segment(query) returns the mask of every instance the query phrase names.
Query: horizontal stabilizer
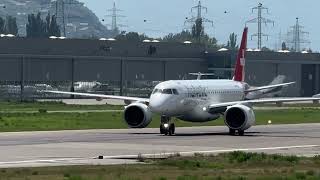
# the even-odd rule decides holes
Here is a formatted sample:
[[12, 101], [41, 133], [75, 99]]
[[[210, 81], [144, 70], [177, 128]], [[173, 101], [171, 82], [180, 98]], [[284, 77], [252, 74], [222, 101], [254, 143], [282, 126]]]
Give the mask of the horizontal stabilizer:
[[257, 91], [268, 89], [270, 89], [280, 87], [284, 87], [288, 86], [292, 84], [295, 84], [295, 82], [288, 82], [290, 83], [286, 83], [273, 85], [264, 86], [251, 88], [245, 91], [247, 93]]

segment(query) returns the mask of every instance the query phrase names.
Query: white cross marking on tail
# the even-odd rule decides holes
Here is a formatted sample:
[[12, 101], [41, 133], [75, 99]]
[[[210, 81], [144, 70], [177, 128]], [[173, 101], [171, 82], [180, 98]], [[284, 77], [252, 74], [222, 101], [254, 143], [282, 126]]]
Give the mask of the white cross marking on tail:
[[242, 58], [240, 58], [240, 62], [241, 66], [245, 66], [245, 51], [243, 48], [242, 53]]
[[240, 64], [241, 66], [245, 66], [245, 58], [240, 58]]

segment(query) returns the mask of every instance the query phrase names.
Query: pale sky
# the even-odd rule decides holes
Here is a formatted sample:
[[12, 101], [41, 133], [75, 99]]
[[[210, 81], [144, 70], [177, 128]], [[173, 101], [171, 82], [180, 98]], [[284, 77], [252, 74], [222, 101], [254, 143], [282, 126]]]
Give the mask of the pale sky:
[[[203, 16], [214, 21], [214, 27], [208, 24], [206, 30], [208, 34], [217, 38], [219, 44], [226, 44], [229, 34], [234, 32], [240, 36], [246, 21], [256, 17], [257, 13], [252, 13], [251, 8], [256, 7], [260, 1], [264, 6], [269, 8], [269, 14], [266, 13], [262, 16], [275, 21], [275, 25], [269, 24], [267, 27], [263, 24], [263, 32], [270, 35], [268, 42], [264, 38], [263, 45], [273, 49], [277, 47], [279, 43], [280, 31], [283, 39], [290, 26], [295, 25], [296, 17], [300, 17], [300, 24], [305, 27], [304, 30], [310, 33], [306, 38], [312, 43], [301, 46], [310, 47], [314, 50], [320, 51], [320, 38], [319, 33], [320, 31], [318, 10], [320, 10], [320, 0], [262, 0], [258, 1], [250, 0], [224, 0], [220, 1], [208, 0], [202, 0], [202, 5], [208, 7], [208, 13]], [[191, 17], [191, 7], [197, 5], [198, 0], [115, 0], [118, 8], [124, 11], [119, 14], [127, 16], [118, 20], [120, 24], [127, 25], [121, 29], [128, 31], [135, 31], [140, 33], [144, 33], [152, 37], [161, 37], [171, 32], [176, 33], [185, 28], [184, 23], [186, 17]], [[105, 19], [107, 24], [111, 24], [111, 17], [104, 17], [107, 13], [106, 9], [111, 9], [113, 4], [114, 0], [80, 0], [86, 4], [100, 19]], [[256, 36], [252, 41], [250, 37], [247, 45], [251, 48], [256, 48]], [[257, 28], [257, 24], [249, 24], [249, 33], [252, 34], [256, 32]]]

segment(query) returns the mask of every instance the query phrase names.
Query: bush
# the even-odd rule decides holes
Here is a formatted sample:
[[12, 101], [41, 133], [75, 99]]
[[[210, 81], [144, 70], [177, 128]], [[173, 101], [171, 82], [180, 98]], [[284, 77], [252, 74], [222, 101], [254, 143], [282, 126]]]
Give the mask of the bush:
[[245, 162], [262, 162], [266, 163], [274, 161], [281, 162], [286, 162], [295, 163], [299, 161], [299, 157], [295, 156], [291, 156], [273, 155], [268, 155], [264, 153], [248, 153], [239, 151], [236, 151], [234, 152], [223, 155], [228, 158], [230, 162], [244, 163]]
[[39, 109], [39, 111], [38, 109], [39, 113], [47, 113], [47, 109]]
[[145, 159], [141, 153], [139, 153], [137, 158], [138, 162], [145, 162]]
[[295, 175], [297, 179], [306, 179], [306, 174], [302, 172], [296, 172], [296, 174]]

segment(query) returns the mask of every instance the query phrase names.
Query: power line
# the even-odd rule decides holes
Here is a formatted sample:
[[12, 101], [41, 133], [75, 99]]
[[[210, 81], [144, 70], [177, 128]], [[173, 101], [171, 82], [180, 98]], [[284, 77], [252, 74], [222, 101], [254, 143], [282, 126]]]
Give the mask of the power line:
[[187, 20], [185, 21], [185, 25], [187, 24], [191, 24], [191, 25], [195, 24], [198, 19], [201, 19], [203, 23], [209, 23], [213, 26], [214, 26], [213, 21], [208, 19], [204, 17], [203, 16], [203, 10], [207, 12], [206, 13], [208, 12], [208, 8], [204, 6], [203, 7], [200, 0], [198, 2], [198, 5], [191, 8], [191, 12], [194, 12], [195, 9], [197, 12], [197, 16], [195, 17], [189, 18], [191, 19], [187, 18], [186, 18]]
[[123, 10], [121, 10], [116, 8], [116, 4], [114, 1], [113, 6], [113, 8], [111, 9], [106, 10], [112, 13], [109, 15], [107, 15], [107, 17], [111, 17], [112, 19], [111, 29], [112, 31], [116, 31], [119, 30], [119, 27], [125, 27], [127, 26], [118, 23], [118, 19], [124, 17], [126, 17], [117, 13]]
[[293, 26], [291, 26], [291, 31], [288, 32], [287, 37], [288, 35], [288, 39], [287, 43], [292, 45], [292, 47], [295, 51], [296, 52], [300, 52], [301, 50], [301, 44], [304, 44], [309, 43], [311, 42], [304, 38], [304, 36], [309, 34], [309, 32], [307, 32], [303, 31], [304, 26], [301, 26], [299, 23], [299, 19], [297, 16], [296, 20], [296, 24]]
[[[66, 23], [67, 19], [73, 18], [75, 17], [66, 16], [66, 8], [67, 6], [78, 5], [82, 5], [84, 4], [75, 0], [56, 0], [51, 2], [54, 4], [55, 11], [55, 15], [58, 20], [60, 19], [60, 21], [58, 21], [60, 25], [61, 28], [62, 26], [62, 29], [64, 37], [66, 37]], [[77, 16], [76, 18], [78, 18]]]
[[263, 22], [266, 26], [268, 23], [272, 23], [274, 26], [274, 21], [271, 20], [263, 17], [262, 16], [263, 11], [266, 10], [268, 14], [268, 8], [265, 7], [261, 4], [263, 3], [259, 3], [257, 7], [252, 8], [252, 14], [256, 9], [259, 17], [250, 20], [245, 23], [257, 23], [258, 27], [258, 32], [252, 35], [252, 37], [258, 37], [258, 44], [257, 48], [260, 49], [262, 48], [262, 37], [267, 37], [267, 41], [268, 39], [268, 35], [263, 33], [262, 30], [262, 24]]

